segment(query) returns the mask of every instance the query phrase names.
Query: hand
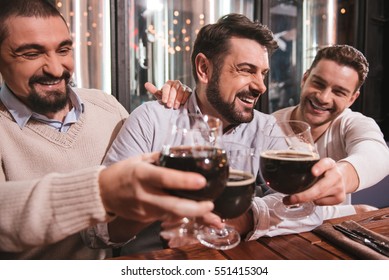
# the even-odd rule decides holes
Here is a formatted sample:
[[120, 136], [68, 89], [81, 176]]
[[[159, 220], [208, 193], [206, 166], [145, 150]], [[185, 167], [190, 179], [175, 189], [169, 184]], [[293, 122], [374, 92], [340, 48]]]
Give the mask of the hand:
[[186, 172], [156, 166], [151, 163], [156, 161], [159, 157], [159, 153], [152, 153], [130, 158], [112, 165], [101, 171], [99, 179], [100, 187], [100, 193], [104, 206], [108, 212], [112, 212], [126, 219], [143, 223], [149, 223], [169, 217], [173, 215], [184, 217], [191, 217], [202, 216], [212, 211], [213, 207], [213, 203], [209, 201], [205, 201], [197, 202], [193, 200], [185, 199], [170, 195], [164, 190], [169, 189], [190, 189], [195, 190], [200, 189], [206, 185], [206, 179], [198, 173]]
[[285, 204], [289, 205], [312, 201], [318, 205], [335, 205], [344, 201], [347, 193], [347, 181], [344, 179], [349, 176], [344, 175], [343, 168], [342, 164], [338, 164], [333, 160], [329, 158], [323, 158], [312, 167], [312, 173], [319, 178], [312, 187], [305, 191], [285, 197], [283, 201]]
[[154, 95], [159, 101], [167, 107], [177, 109], [186, 102], [190, 95], [191, 95], [192, 91], [189, 87], [181, 83], [180, 81], [176, 80], [175, 81], [169, 80], [163, 85], [161, 90], [155, 87], [156, 86], [149, 82], [145, 82], [145, 87], [147, 91]]

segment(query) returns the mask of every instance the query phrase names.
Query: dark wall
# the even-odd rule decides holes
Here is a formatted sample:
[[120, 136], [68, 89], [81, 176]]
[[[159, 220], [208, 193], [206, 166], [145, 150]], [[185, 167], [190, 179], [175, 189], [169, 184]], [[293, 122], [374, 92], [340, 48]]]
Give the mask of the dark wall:
[[368, 77], [362, 89], [360, 96], [352, 107], [353, 110], [359, 111], [368, 116], [374, 118], [381, 128], [385, 136], [386, 141], [389, 141], [389, 85], [387, 80], [389, 76], [388, 52], [387, 51], [389, 46], [387, 38], [389, 34], [389, 2], [384, 0], [360, 1], [359, 10], [359, 25], [357, 37], [358, 37], [357, 47], [362, 50], [368, 60], [370, 65], [370, 69]]
[[[354, 105], [352, 109], [362, 112], [362, 113], [375, 119], [384, 134], [385, 139], [389, 144], [389, 85], [388, 81], [389, 75], [389, 55], [388, 51], [389, 47], [388, 39], [389, 35], [389, 1], [385, 0], [366, 0], [361, 2], [359, 9], [360, 18], [362, 24], [358, 30], [359, 34], [358, 48], [364, 52], [370, 64], [370, 71], [360, 97]], [[352, 195], [352, 203], [356, 204], [360, 203], [367, 204], [380, 208], [389, 206], [389, 175], [373, 187], [357, 192]]]
[[[389, 175], [385, 177], [385, 178], [375, 185], [369, 188], [356, 192], [352, 194], [352, 204], [366, 204], [381, 208], [385, 207], [389, 207]], [[389, 142], [387, 142], [387, 143], [389, 147]]]
[[382, 180], [382, 181], [371, 187], [367, 189], [362, 190], [352, 194], [352, 204], [366, 204], [377, 207], [378, 208], [389, 207], [389, 175]]
[[383, 26], [384, 24], [383, 38], [386, 38], [383, 43], [383, 82], [382, 80], [383, 86], [382, 94], [383, 98], [383, 102], [381, 105], [383, 109], [383, 119], [381, 123], [381, 128], [384, 133], [386, 141], [389, 141], [389, 86], [388, 82], [389, 74], [389, 39], [388, 41], [389, 35], [389, 1], [384, 1], [384, 9]]

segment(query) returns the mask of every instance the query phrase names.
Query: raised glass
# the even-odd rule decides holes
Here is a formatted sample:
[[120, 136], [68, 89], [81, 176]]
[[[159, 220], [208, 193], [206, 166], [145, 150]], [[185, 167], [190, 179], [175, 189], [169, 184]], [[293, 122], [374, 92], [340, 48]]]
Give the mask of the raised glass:
[[[268, 187], [278, 192], [289, 195], [301, 192], [311, 187], [315, 182], [317, 178], [312, 174], [311, 169], [314, 164], [318, 162], [320, 158], [314, 144], [309, 125], [305, 122], [299, 121], [281, 121], [265, 127], [264, 132], [265, 141], [269, 141], [271, 148], [262, 152], [260, 158], [260, 167], [262, 175]], [[286, 219], [299, 219], [307, 217], [314, 211], [315, 205], [311, 202], [294, 205], [285, 205], [280, 199], [274, 206], [274, 213], [281, 218]]]
[[[198, 201], [209, 200], [215, 200], [223, 191], [226, 185], [228, 174], [228, 164], [226, 156], [221, 144], [220, 139], [222, 124], [219, 119], [208, 115], [185, 114], [181, 114], [173, 125], [163, 147], [159, 165], [166, 167], [186, 171], [196, 172], [201, 174], [206, 178], [207, 182], [206, 186], [199, 190], [169, 190], [170, 193], [180, 197], [186, 198]], [[168, 239], [179, 238], [195, 239], [198, 231], [198, 225], [193, 219], [185, 218], [179, 226], [164, 231], [164, 237]], [[186, 242], [181, 239], [182, 245], [191, 241]]]

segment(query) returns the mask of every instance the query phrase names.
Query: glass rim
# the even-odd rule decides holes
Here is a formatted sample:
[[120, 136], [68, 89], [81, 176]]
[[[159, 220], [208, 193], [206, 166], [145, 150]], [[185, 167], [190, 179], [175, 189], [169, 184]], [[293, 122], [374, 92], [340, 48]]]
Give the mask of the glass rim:
[[[311, 134], [311, 127], [307, 122], [299, 120], [282, 120], [280, 121], [276, 121], [265, 126], [262, 130], [263, 133], [265, 137], [279, 138], [292, 137], [302, 135], [308, 132], [309, 133]], [[304, 128], [302, 127], [303, 130], [301, 132], [297, 132], [293, 131], [295, 133], [292, 135], [269, 135], [269, 133], [266, 133], [266, 128], [271, 127], [272, 132], [274, 127], [279, 127], [282, 132], [284, 132], [281, 126], [287, 124], [298, 124], [304, 126]]]

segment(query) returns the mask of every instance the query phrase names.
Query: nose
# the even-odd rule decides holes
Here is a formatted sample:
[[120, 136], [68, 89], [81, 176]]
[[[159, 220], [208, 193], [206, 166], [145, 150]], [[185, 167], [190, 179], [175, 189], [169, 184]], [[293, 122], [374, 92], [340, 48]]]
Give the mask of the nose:
[[267, 88], [264, 81], [264, 76], [261, 74], [253, 76], [252, 83], [251, 81], [250, 88], [253, 90], [257, 91], [260, 95], [266, 92]]
[[58, 56], [54, 54], [47, 55], [44, 66], [43, 67], [43, 72], [47, 74], [49, 74], [54, 77], [60, 77], [62, 76], [64, 71], [64, 67], [62, 62], [61, 57]]
[[318, 93], [317, 96], [318, 100], [322, 103], [328, 103], [331, 97], [332, 91], [333, 90], [329, 87], [326, 88]]

